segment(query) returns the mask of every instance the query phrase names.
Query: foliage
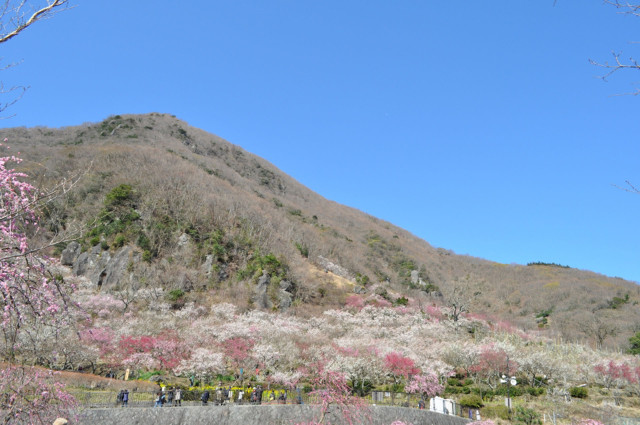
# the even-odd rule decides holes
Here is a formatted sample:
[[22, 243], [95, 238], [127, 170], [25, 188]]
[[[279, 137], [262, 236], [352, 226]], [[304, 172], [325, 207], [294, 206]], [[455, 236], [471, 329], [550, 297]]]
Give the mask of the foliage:
[[77, 403], [73, 396], [66, 392], [63, 385], [55, 381], [55, 376], [53, 372], [30, 367], [8, 366], [0, 370], [0, 393], [2, 397], [0, 401], [0, 420], [6, 424], [17, 424], [21, 423], [38, 424], [50, 424], [59, 416], [68, 417], [72, 414], [71, 411], [76, 408]]
[[587, 398], [588, 396], [588, 388], [584, 387], [570, 387], [569, 392], [570, 396], [574, 398]]
[[629, 302], [629, 295], [628, 293], [623, 297], [613, 297], [612, 299], [608, 301], [608, 307], [611, 309], [617, 309]]
[[539, 262], [531, 262], [527, 263], [527, 266], [546, 266], [562, 268], [570, 268], [570, 266], [557, 264], [558, 263], [552, 263], [537, 261]]
[[515, 413], [514, 418], [517, 423], [528, 425], [534, 425], [543, 424], [540, 418], [540, 414], [533, 409], [520, 406], [517, 406]]
[[635, 335], [630, 338], [629, 339], [630, 346], [629, 351], [628, 349], [629, 354], [638, 355], [640, 355], [640, 332], [637, 332]]
[[479, 408], [484, 406], [483, 400], [480, 396], [473, 394], [469, 395], [462, 396], [459, 400], [458, 399], [459, 404], [466, 407], [475, 408]]

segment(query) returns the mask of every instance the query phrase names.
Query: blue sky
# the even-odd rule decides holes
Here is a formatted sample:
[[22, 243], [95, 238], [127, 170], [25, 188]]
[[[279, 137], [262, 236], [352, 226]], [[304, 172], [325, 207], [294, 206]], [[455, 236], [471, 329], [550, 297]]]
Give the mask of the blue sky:
[[629, 180], [640, 185], [638, 127], [639, 96], [616, 96], [640, 88], [640, 72], [626, 71], [601, 81], [602, 72], [587, 60], [610, 61], [614, 50], [624, 59], [638, 52], [640, 18], [621, 15], [600, 1], [554, 0], [459, 2], [416, 0], [307, 0], [232, 0], [224, 1], [112, 0], [105, 2], [76, 0], [75, 8], [40, 23], [0, 47], [3, 63], [21, 61], [21, 65], [2, 72], [4, 85], [22, 84], [31, 86], [24, 98], [7, 112], [16, 116], [0, 123], [4, 127], [45, 125], [55, 127], [100, 121], [112, 114], [161, 112], [174, 114], [190, 124], [216, 134], [264, 158], [321, 195], [397, 224], [438, 247], [503, 263], [552, 262], [640, 281], [638, 213], [640, 197], [613, 187]]

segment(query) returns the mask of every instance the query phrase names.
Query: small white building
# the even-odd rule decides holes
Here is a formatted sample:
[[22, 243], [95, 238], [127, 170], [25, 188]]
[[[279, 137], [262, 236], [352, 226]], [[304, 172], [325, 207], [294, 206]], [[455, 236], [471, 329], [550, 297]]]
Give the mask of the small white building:
[[439, 397], [435, 397], [430, 399], [430, 408], [429, 406], [430, 411], [438, 412], [438, 413], [450, 415], [456, 415], [456, 410], [457, 406], [455, 401], [450, 399], [446, 399]]

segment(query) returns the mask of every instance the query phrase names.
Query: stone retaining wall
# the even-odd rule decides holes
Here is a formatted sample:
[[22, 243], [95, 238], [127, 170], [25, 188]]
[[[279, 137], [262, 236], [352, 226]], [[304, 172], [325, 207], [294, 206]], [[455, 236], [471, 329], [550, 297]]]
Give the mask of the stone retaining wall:
[[[249, 425], [253, 424], [268, 425], [292, 425], [296, 423], [318, 419], [319, 411], [318, 406], [304, 405], [263, 405], [259, 406], [218, 406], [139, 408], [90, 409], [82, 412], [79, 417], [79, 424], [96, 425], [176, 425], [180, 424], [197, 425]], [[416, 425], [464, 425], [471, 421], [466, 419], [418, 409], [386, 406], [371, 406], [367, 418], [362, 421], [363, 424], [380, 425], [389, 425], [394, 421], [399, 420]], [[328, 413], [325, 423], [329, 422], [334, 425], [345, 424], [340, 413], [334, 410]]]

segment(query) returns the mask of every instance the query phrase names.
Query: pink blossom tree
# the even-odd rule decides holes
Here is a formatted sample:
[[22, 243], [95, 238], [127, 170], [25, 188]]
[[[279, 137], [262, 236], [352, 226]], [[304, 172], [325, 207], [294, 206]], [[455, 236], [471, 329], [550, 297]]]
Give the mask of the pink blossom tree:
[[638, 377], [637, 377], [634, 369], [628, 363], [622, 362], [618, 363], [613, 360], [609, 360], [608, 362], [597, 364], [594, 368], [599, 382], [608, 389], [613, 387], [620, 388], [627, 384], [632, 384], [637, 382]]
[[64, 385], [56, 381], [53, 372], [31, 367], [9, 366], [0, 370], [0, 415], [0, 420], [6, 424], [22, 423], [37, 424], [51, 424], [57, 416], [69, 417], [70, 410], [77, 407], [76, 401], [71, 395], [64, 391]]
[[[307, 371], [307, 377], [313, 388], [310, 394], [316, 403], [320, 405], [320, 413], [318, 419], [301, 425], [317, 425], [324, 424], [329, 414], [338, 413], [342, 418], [343, 422], [349, 425], [353, 425], [365, 421], [369, 414], [367, 406], [364, 400], [351, 394], [351, 389], [348, 384], [347, 378], [343, 373], [327, 370], [324, 362], [319, 362], [311, 366]], [[334, 413], [330, 408], [338, 411]]]
[[422, 398], [426, 400], [439, 394], [444, 391], [444, 386], [440, 384], [438, 377], [435, 373], [428, 371], [421, 374], [413, 375], [408, 383], [405, 387], [405, 392], [412, 394], [420, 394]]
[[31, 329], [62, 326], [66, 321], [68, 309], [71, 304], [69, 300], [70, 290], [61, 277], [53, 277], [48, 271], [48, 260], [38, 255], [39, 250], [29, 246], [27, 235], [38, 230], [37, 207], [48, 198], [22, 179], [27, 176], [9, 167], [9, 163], [20, 163], [21, 159], [14, 156], [0, 157], [0, 306], [1, 314], [0, 321], [3, 337], [1, 354], [5, 362], [0, 370], [0, 392], [3, 396], [0, 416], [5, 424], [26, 421], [30, 423], [44, 423], [59, 411], [73, 406], [73, 398], [64, 392], [61, 385], [53, 383], [51, 374], [46, 375], [33, 368], [17, 366], [20, 356], [20, 338]]
[[414, 361], [410, 358], [403, 355], [397, 352], [389, 352], [384, 359], [385, 366], [396, 387], [403, 379], [407, 380], [411, 374], [412, 375], [418, 374], [420, 371], [418, 367], [416, 367]]

